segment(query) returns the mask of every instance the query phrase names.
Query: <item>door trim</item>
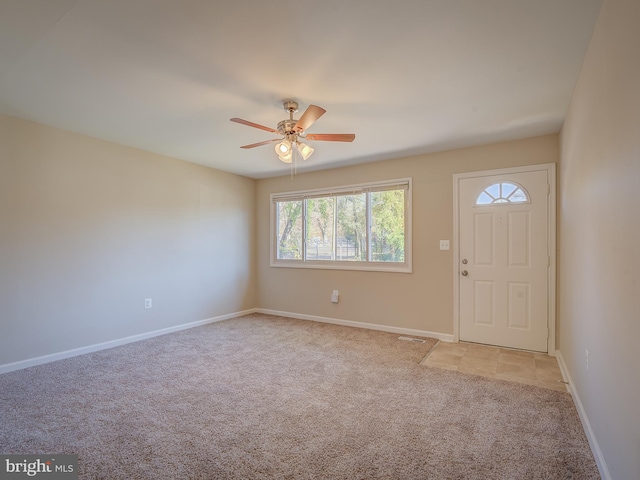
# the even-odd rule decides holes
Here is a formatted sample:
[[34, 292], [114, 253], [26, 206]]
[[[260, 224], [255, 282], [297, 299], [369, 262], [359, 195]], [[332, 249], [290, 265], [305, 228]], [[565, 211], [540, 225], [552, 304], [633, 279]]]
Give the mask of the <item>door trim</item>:
[[554, 163], [536, 165], [453, 174], [453, 298], [454, 328], [453, 338], [454, 342], [460, 342], [460, 325], [459, 302], [460, 298], [459, 285], [460, 276], [459, 271], [460, 260], [459, 243], [459, 184], [462, 179], [517, 173], [523, 173], [543, 170], [547, 172], [550, 189], [548, 199], [548, 219], [549, 223], [547, 243], [550, 262], [547, 270], [548, 300], [548, 325], [549, 333], [547, 341], [547, 354], [554, 357], [556, 353], [556, 167]]

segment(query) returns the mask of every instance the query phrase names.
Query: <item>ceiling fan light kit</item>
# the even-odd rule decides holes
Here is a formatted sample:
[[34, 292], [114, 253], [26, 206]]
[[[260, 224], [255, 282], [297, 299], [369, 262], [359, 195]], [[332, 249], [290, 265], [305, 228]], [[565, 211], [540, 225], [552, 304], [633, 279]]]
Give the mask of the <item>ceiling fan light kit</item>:
[[275, 150], [280, 160], [281, 161], [287, 164], [292, 162], [292, 158], [293, 154], [291, 144], [288, 140], [284, 140], [275, 145]]
[[307, 160], [313, 153], [316, 150], [314, 149], [308, 145], [300, 142], [298, 142], [297, 145], [297, 149], [301, 156], [302, 156], [303, 160]]
[[321, 141], [329, 141], [352, 142], [355, 138], [355, 134], [312, 134], [306, 135], [306, 130], [327, 111], [317, 105], [310, 105], [297, 121], [292, 115], [298, 111], [299, 104], [292, 100], [285, 100], [283, 104], [284, 110], [289, 113], [289, 118], [281, 121], [277, 125], [277, 130], [238, 118], [230, 118], [231, 121], [281, 135], [282, 137], [253, 144], [245, 145], [240, 148], [247, 149], [276, 142], [275, 151], [280, 161], [289, 164], [293, 162], [294, 149], [305, 161], [314, 153], [315, 149], [299, 140], [303, 139]]
[[278, 155], [285, 155], [290, 152], [291, 148], [291, 144], [288, 140], [284, 140], [277, 144], [275, 148]]

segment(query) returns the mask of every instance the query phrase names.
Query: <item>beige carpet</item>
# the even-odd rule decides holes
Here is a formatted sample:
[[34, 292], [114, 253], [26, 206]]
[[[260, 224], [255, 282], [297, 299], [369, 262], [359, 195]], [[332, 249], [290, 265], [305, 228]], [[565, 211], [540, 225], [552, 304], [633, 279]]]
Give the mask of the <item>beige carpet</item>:
[[417, 364], [436, 341], [419, 344], [399, 340], [395, 334], [261, 315], [251, 315], [0, 376], [0, 454], [60, 453], [79, 454], [81, 478], [88, 479], [583, 479], [600, 478], [570, 395], [566, 393], [425, 367]]

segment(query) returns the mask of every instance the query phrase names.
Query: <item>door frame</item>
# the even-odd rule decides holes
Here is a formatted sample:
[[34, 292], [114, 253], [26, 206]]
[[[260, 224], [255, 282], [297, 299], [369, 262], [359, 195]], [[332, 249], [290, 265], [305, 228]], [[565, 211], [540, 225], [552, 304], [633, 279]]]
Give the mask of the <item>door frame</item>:
[[547, 269], [548, 301], [547, 309], [549, 334], [547, 341], [547, 355], [556, 356], [556, 163], [534, 165], [453, 174], [453, 300], [454, 326], [453, 341], [457, 343], [460, 339], [460, 312], [459, 308], [460, 294], [460, 278], [459, 225], [460, 219], [459, 206], [459, 185], [461, 180], [469, 178], [485, 177], [516, 173], [525, 173], [543, 170], [547, 172], [549, 182], [548, 209], [548, 234], [547, 243], [549, 259], [549, 265]]

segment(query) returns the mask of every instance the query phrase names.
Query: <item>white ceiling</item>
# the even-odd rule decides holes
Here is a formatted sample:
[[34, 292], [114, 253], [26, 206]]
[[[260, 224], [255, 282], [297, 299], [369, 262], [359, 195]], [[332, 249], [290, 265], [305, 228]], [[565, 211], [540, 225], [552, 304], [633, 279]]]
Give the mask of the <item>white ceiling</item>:
[[301, 102], [297, 118], [310, 103], [322, 106], [328, 111], [307, 133], [356, 133], [354, 143], [310, 142], [317, 151], [298, 170], [315, 170], [557, 132], [561, 127], [602, 0], [207, 0], [0, 0], [0, 112], [255, 178], [287, 174], [289, 167], [277, 160], [272, 144], [245, 151], [238, 146], [274, 138], [271, 133], [230, 122], [232, 116], [273, 127], [287, 116], [281, 101], [290, 98]]

